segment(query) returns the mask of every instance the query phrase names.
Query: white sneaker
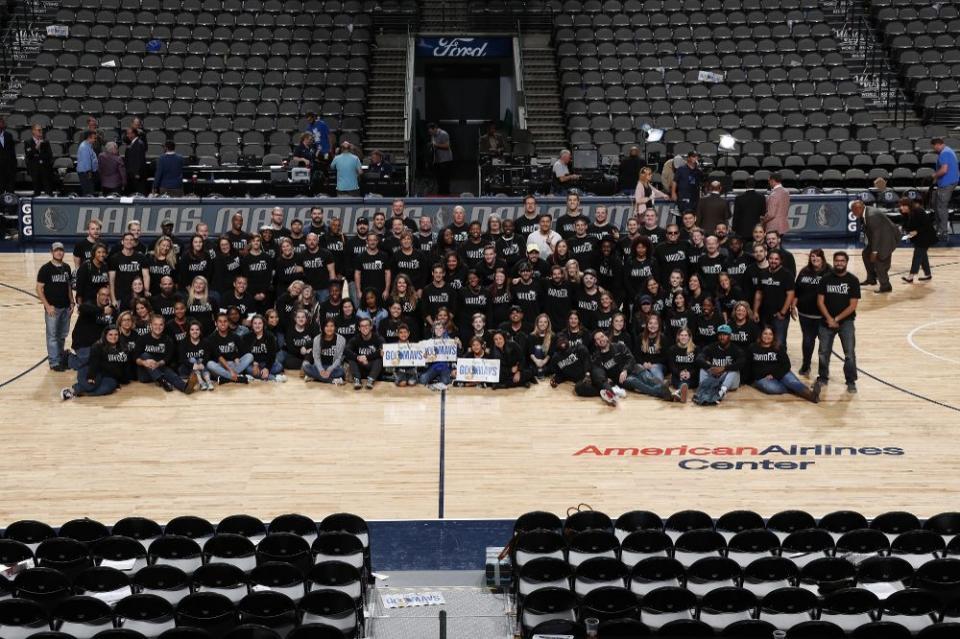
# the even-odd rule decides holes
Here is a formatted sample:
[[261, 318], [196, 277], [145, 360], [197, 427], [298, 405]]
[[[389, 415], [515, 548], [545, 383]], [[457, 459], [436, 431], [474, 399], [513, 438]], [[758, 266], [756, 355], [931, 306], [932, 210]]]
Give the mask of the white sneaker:
[[275, 380], [279, 383], [284, 383], [288, 380], [287, 379], [286, 375], [282, 374], [278, 374], [275, 376]]
[[603, 401], [611, 405], [616, 406], [618, 400], [616, 394], [612, 390], [606, 389], [600, 390], [600, 396]]
[[618, 399], [624, 399], [627, 395], [626, 390], [616, 385], [612, 387], [613, 394], [614, 393]]
[[721, 386], [719, 389], [718, 393], [719, 399], [723, 399], [727, 392], [727, 388], [725, 386]]
[[443, 383], [437, 383], [436, 385], [435, 383], [436, 390], [441, 391], [447, 390], [448, 389], [448, 385]]
[[250, 383], [254, 381], [255, 379], [253, 376], [249, 375], [244, 375], [247, 381], [247, 383]]
[[341, 386], [345, 384], [345, 382], [343, 378], [338, 377], [333, 379], [332, 384], [335, 386]]
[[60, 395], [61, 399], [65, 401], [74, 398], [75, 394], [72, 388], [66, 387], [60, 391]]

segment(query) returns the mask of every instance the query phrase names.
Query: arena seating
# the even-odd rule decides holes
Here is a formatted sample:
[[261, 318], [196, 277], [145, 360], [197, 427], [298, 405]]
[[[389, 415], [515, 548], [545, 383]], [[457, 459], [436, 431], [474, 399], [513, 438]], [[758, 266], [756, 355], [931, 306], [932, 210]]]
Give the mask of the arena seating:
[[892, 61], [898, 69], [902, 83], [914, 100], [916, 108], [928, 119], [935, 117], [937, 107], [953, 101], [955, 107], [960, 107], [960, 86], [957, 79], [960, 74], [960, 2], [925, 0], [869, 0], [871, 15], [883, 37]]
[[151, 157], [160, 154], [164, 140], [173, 138], [181, 155], [196, 156], [205, 165], [235, 164], [242, 155], [270, 165], [290, 156], [293, 134], [304, 129], [303, 115], [315, 110], [340, 137], [359, 144], [363, 127], [372, 19], [367, 6], [357, 0], [115, 0], [64, 0], [53, 22], [71, 27], [68, 38], [47, 37], [7, 122], [25, 140], [30, 122], [39, 122], [49, 129], [48, 137], [63, 165], [70, 165], [87, 115], [95, 115], [108, 135], [127, 124], [133, 115], [143, 115]]
[[515, 579], [513, 584], [525, 638], [538, 633], [583, 636], [583, 619], [593, 616], [601, 621], [601, 637], [688, 636], [772, 637], [775, 629], [787, 631], [787, 637], [954, 638], [960, 630], [960, 513], [941, 513], [923, 522], [908, 512], [887, 512], [869, 521], [858, 512], [838, 511], [817, 519], [803, 511], [783, 511], [765, 520], [751, 511], [733, 511], [715, 520], [701, 511], [680, 511], [664, 519], [651, 511], [631, 511], [614, 520], [599, 511], [578, 511], [563, 520], [549, 512], [529, 512], [516, 520], [511, 548]]
[[95, 520], [80, 519], [67, 522], [56, 531], [45, 523], [25, 520], [9, 524], [0, 540], [0, 563], [7, 567], [0, 581], [0, 634], [6, 639], [53, 636], [63, 639], [141, 639], [162, 636], [166, 639], [349, 639], [363, 635], [363, 609], [370, 577], [369, 538], [366, 523], [357, 516], [343, 513], [328, 516], [318, 524], [303, 515], [283, 515], [267, 523], [246, 515], [231, 516], [214, 525], [196, 516], [177, 517], [164, 526], [138, 516], [120, 520], [110, 529]]
[[[566, 0], [556, 17], [554, 32], [569, 139], [573, 147], [598, 149], [601, 156], [616, 158], [644, 139], [645, 127], [665, 130], [662, 141], [646, 143], [646, 153], [665, 158], [695, 150], [741, 183], [750, 175], [762, 177], [773, 171], [780, 171], [789, 185], [862, 188], [878, 176], [893, 180], [901, 186], [913, 186], [915, 170], [928, 163], [929, 137], [948, 134], [946, 127], [878, 127], [860, 86], [846, 64], [842, 45], [827, 18], [830, 7], [817, 0], [585, 0]], [[739, 142], [735, 151], [726, 154], [717, 148], [721, 135], [732, 134]], [[722, 82], [704, 82], [699, 75], [704, 71], [722, 75]], [[916, 177], [927, 177], [926, 167]]]

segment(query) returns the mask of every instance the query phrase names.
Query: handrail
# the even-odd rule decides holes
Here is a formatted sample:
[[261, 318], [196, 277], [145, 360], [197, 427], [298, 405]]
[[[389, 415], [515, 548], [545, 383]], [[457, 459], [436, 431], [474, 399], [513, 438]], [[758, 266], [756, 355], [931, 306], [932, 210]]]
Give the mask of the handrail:
[[413, 108], [415, 65], [415, 39], [411, 31], [410, 23], [407, 23], [407, 60], [405, 84], [404, 115], [403, 127], [404, 131], [404, 143], [407, 159], [407, 183], [408, 193], [412, 193], [413, 178], [409, 166], [415, 166], [415, 137], [411, 134], [414, 125]]
[[521, 129], [526, 129], [527, 108], [525, 88], [523, 78], [524, 63], [522, 53], [522, 29], [520, 20], [517, 20], [516, 25], [517, 33], [513, 40], [514, 66], [514, 73], [516, 85], [517, 103], [517, 126]]

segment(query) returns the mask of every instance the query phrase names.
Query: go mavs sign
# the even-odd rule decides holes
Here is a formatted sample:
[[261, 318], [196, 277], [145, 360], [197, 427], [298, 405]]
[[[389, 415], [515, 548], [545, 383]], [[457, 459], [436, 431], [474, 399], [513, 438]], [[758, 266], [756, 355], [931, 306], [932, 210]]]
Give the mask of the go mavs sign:
[[512, 56], [512, 42], [510, 38], [502, 37], [420, 37], [417, 42], [416, 53], [418, 57], [445, 58], [503, 58]]

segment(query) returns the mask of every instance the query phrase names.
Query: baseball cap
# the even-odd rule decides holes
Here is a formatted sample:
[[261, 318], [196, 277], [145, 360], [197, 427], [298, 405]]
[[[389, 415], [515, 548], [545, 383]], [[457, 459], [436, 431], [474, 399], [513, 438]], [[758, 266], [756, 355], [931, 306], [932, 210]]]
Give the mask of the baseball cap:
[[592, 268], [589, 268], [583, 271], [583, 275], [591, 275], [594, 277], [598, 277], [598, 274], [596, 270]]
[[169, 218], [165, 218], [161, 223], [161, 226], [173, 226], [174, 224], [173, 220]]
[[51, 245], [51, 250], [64, 250], [64, 244], [58, 241], [57, 242], [53, 242]]
[[647, 295], [644, 295], [640, 297], [639, 302], [640, 305], [647, 304], [652, 304], [653, 300], [651, 296]]
[[529, 243], [526, 248], [527, 253], [528, 252], [540, 252], [540, 250], [537, 244], [533, 243]]
[[272, 226], [265, 224], [266, 225], [262, 225], [259, 229], [261, 231], [270, 231], [272, 232], [274, 230]]
[[733, 332], [731, 327], [727, 324], [721, 324], [717, 329], [717, 334], [723, 334], [732, 335]]
[[522, 261], [524, 262], [521, 262], [518, 268], [519, 271], [532, 271], [533, 269], [532, 265], [528, 262], [526, 261]]
[[369, 226], [369, 222], [368, 218], [364, 217], [357, 218], [356, 225], [364, 224]]
[[510, 313], [517, 312], [523, 312], [523, 309], [518, 305], [513, 305], [509, 308]]

